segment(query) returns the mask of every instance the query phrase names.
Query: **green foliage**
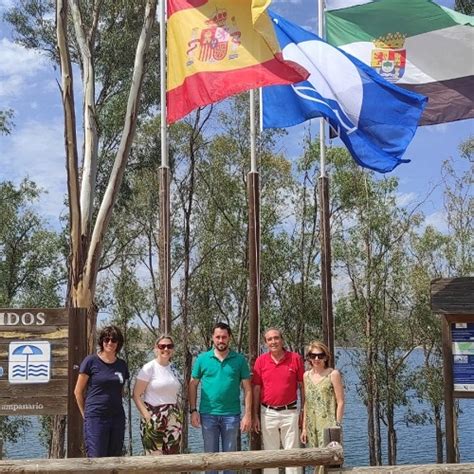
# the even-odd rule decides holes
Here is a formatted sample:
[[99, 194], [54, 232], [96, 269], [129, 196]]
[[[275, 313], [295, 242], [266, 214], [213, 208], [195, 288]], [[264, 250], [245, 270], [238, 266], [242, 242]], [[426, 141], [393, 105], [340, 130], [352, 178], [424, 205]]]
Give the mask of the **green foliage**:
[[406, 278], [410, 263], [408, 252], [410, 231], [416, 229], [421, 220], [420, 216], [397, 205], [396, 196], [398, 184], [396, 178], [377, 179], [374, 174], [355, 166], [344, 153], [339, 152], [331, 156], [333, 202], [333, 253], [338, 275], [348, 281], [347, 294], [339, 298], [336, 307], [336, 323], [339, 337], [352, 347], [359, 347], [360, 351], [353, 352], [354, 366], [358, 368], [361, 382], [359, 392], [367, 407], [369, 424], [369, 434], [372, 438], [370, 460], [375, 463], [381, 452], [380, 439], [376, 433], [380, 432], [380, 423], [387, 425], [387, 435], [389, 463], [396, 463], [396, 438], [395, 411], [397, 407], [410, 405], [408, 394], [413, 386], [407, 359], [418, 343], [417, 335], [413, 330], [414, 325], [407, 296], [409, 289]]
[[42, 51], [58, 63], [58, 55], [55, 46], [56, 39], [54, 18], [55, 20], [55, 2], [51, 0], [20, 0], [4, 15], [4, 19], [14, 27], [15, 31], [15, 39], [21, 45], [29, 49], [34, 49]]
[[412, 262], [409, 279], [410, 297], [412, 308], [412, 316], [415, 323], [413, 330], [418, 336], [419, 344], [423, 351], [423, 363], [412, 375], [417, 398], [422, 402], [427, 402], [431, 410], [420, 413], [408, 412], [408, 420], [415, 423], [435, 423], [438, 449], [437, 458], [438, 462], [443, 462], [441, 422], [444, 402], [441, 337], [441, 329], [438, 316], [432, 313], [430, 305], [430, 281], [435, 278], [463, 276], [472, 274], [473, 268], [472, 248], [474, 231], [472, 221], [474, 206], [471, 189], [473, 176], [472, 159], [474, 147], [472, 137], [460, 145], [461, 158], [467, 162], [457, 162], [456, 166], [451, 158], [443, 164], [442, 170], [444, 181], [444, 207], [448, 233], [444, 234], [429, 226], [420, 234], [413, 233], [411, 239]]
[[13, 110], [9, 109], [5, 110], [0, 110], [0, 135], [9, 135], [14, 125], [12, 120], [13, 116]]
[[472, 0], [455, 0], [455, 10], [467, 15], [472, 15], [473, 13], [473, 5]]
[[24, 180], [18, 188], [9, 182], [0, 182], [0, 214], [2, 218], [0, 225], [0, 248], [1, 252], [0, 273], [0, 306], [6, 307], [10, 305], [23, 306], [33, 306], [57, 307], [59, 303], [59, 294], [60, 286], [65, 280], [64, 259], [61, 253], [61, 245], [59, 237], [56, 233], [46, 229], [45, 225], [37, 213], [33, 206], [34, 201], [38, 198], [40, 191], [32, 181]]
[[[48, 230], [33, 205], [41, 192], [33, 182], [25, 180], [18, 187], [8, 181], [0, 183], [0, 245], [0, 307], [60, 307], [60, 287], [65, 281], [64, 258], [61, 253], [61, 239], [55, 232]], [[27, 419], [22, 417], [0, 417], [0, 435], [4, 440], [15, 442], [32, 423]]]
[[3, 440], [12, 443], [16, 443], [19, 439], [26, 431], [31, 425], [31, 421], [24, 417], [14, 417], [0, 416], [0, 438], [3, 438]]
[[472, 249], [474, 248], [474, 199], [472, 191], [472, 184], [474, 180], [474, 168], [473, 164], [474, 150], [474, 139], [471, 137], [460, 145], [461, 158], [464, 160], [462, 169], [459, 165], [455, 168], [453, 158], [445, 161], [442, 168], [444, 183], [444, 205], [450, 237], [446, 254], [449, 274], [445, 275], [453, 277], [471, 275], [474, 270], [474, 258]]

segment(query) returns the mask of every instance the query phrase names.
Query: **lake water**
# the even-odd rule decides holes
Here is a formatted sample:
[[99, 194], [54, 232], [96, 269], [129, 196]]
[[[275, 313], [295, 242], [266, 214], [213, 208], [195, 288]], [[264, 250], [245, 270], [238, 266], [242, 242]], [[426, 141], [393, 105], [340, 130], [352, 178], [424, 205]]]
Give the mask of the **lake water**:
[[[346, 394], [346, 409], [343, 423], [345, 466], [355, 466], [368, 465], [367, 419], [365, 407], [358, 396], [356, 391], [358, 380], [355, 370], [351, 365], [350, 359], [345, 351], [338, 351], [338, 360], [337, 367], [342, 370], [344, 375]], [[405, 409], [401, 408], [397, 410], [398, 464], [419, 464], [436, 462], [435, 434], [433, 425], [414, 425], [406, 426], [403, 421]], [[460, 456], [462, 462], [474, 462], [474, 399], [460, 399], [461, 412], [459, 419]], [[40, 427], [36, 417], [30, 417], [34, 425], [17, 444], [6, 444], [6, 457], [13, 459], [24, 458], [37, 458], [46, 457], [46, 451], [38, 439]], [[202, 452], [202, 442], [200, 430], [190, 428], [189, 441], [189, 447], [192, 452]], [[141, 443], [138, 428], [138, 417], [135, 411], [133, 422], [134, 433], [133, 438], [134, 454], [142, 454]], [[421, 411], [423, 406], [415, 402], [417, 409]], [[414, 364], [420, 354], [414, 354]], [[245, 434], [242, 443], [247, 446]]]

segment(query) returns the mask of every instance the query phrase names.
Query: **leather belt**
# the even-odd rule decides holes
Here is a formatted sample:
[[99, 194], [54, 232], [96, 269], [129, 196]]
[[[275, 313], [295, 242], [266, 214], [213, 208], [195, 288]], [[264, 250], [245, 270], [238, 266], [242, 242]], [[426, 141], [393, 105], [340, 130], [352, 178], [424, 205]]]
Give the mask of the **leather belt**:
[[286, 405], [278, 406], [274, 406], [268, 405], [264, 403], [261, 403], [261, 405], [267, 408], [277, 411], [288, 410], [292, 410], [297, 409], [297, 402], [295, 401], [291, 403]]

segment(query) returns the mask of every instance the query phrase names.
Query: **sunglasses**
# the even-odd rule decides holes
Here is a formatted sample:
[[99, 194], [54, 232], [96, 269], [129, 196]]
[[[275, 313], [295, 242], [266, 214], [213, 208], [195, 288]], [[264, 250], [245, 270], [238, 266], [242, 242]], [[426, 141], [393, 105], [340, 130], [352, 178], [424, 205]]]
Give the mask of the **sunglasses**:
[[157, 344], [158, 349], [163, 350], [168, 349], [172, 349], [174, 348], [174, 344]]
[[313, 353], [311, 352], [307, 354], [308, 359], [312, 360], [317, 359], [318, 359], [322, 360], [326, 358], [326, 354], [324, 352], [320, 353]]
[[119, 341], [115, 338], [111, 337], [106, 337], [103, 339], [104, 343], [109, 343], [109, 342], [113, 343], [117, 343]]

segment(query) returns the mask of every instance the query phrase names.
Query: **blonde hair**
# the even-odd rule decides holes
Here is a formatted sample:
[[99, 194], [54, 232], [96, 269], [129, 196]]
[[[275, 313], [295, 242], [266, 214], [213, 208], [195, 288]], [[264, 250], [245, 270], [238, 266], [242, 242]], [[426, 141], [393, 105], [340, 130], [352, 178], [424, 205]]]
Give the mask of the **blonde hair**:
[[317, 341], [312, 341], [308, 346], [307, 350], [307, 354], [309, 354], [313, 349], [317, 349], [320, 350], [325, 353], [326, 357], [325, 362], [325, 367], [327, 368], [331, 366], [332, 366], [332, 355], [329, 350], [329, 348], [325, 344], [320, 341], [315, 340]]
[[157, 338], [155, 342], [155, 346], [156, 346], [164, 339], [169, 339], [174, 345], [174, 341], [173, 339], [170, 335], [166, 334], [160, 334]]

